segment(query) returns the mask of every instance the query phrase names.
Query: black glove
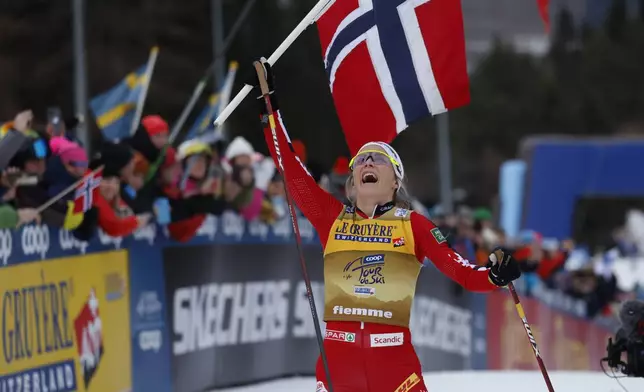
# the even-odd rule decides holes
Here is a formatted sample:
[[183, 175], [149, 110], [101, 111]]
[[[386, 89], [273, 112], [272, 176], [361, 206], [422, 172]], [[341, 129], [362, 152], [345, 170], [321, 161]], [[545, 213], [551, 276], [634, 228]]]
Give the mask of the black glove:
[[[269, 95], [273, 111], [279, 111], [279, 106], [277, 97], [275, 93], [275, 84], [274, 77], [271, 65], [267, 61], [266, 59], [262, 57], [256, 61], [261, 62], [264, 68], [265, 75], [269, 90]], [[259, 82], [256, 70], [253, 65], [253, 76], [254, 77], [250, 78], [251, 82], [246, 84], [254, 86], [254, 92], [256, 95], [260, 108], [260, 112], [262, 115], [267, 114], [266, 106], [261, 92], [259, 86]]]
[[506, 286], [511, 282], [517, 279], [522, 275], [518, 263], [507, 250], [500, 248], [496, 248], [488, 257], [489, 279], [492, 283], [500, 287]]

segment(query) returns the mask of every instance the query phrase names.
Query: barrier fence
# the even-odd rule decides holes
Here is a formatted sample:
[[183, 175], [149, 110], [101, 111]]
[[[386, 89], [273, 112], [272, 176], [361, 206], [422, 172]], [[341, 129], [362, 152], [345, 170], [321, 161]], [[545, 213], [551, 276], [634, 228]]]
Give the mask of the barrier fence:
[[[2, 291], [2, 329], [0, 371], [0, 391], [29, 390], [121, 392], [126, 391], [199, 391], [290, 375], [313, 375], [318, 354], [314, 328], [288, 219], [275, 225], [245, 222], [231, 212], [218, 218], [209, 217], [193, 240], [183, 245], [170, 240], [162, 227], [150, 225], [128, 238], [113, 238], [101, 233], [89, 243], [76, 241], [68, 232], [45, 226], [28, 226], [19, 231], [0, 231], [0, 287]], [[519, 320], [508, 312], [500, 314], [498, 308], [485, 303], [505, 302], [502, 292], [489, 296], [467, 293], [430, 265], [421, 270], [411, 320], [412, 340], [425, 370], [483, 369], [522, 365], [507, 359], [508, 341], [502, 332], [523, 327]], [[323, 309], [322, 252], [314, 231], [308, 222], [301, 219], [304, 249], [320, 317]], [[592, 327], [579, 320], [581, 326], [566, 333], [572, 339], [585, 338]], [[535, 319], [538, 331], [549, 323], [550, 314]], [[529, 316], [539, 311], [540, 303], [526, 304]], [[547, 335], [539, 343], [548, 351]], [[519, 345], [529, 348], [524, 340]]]

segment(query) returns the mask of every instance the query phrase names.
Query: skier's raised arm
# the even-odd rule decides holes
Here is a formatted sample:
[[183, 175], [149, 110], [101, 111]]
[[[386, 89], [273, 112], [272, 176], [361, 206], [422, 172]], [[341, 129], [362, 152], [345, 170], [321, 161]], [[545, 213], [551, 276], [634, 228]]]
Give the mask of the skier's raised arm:
[[323, 246], [326, 244], [327, 238], [333, 224], [338, 215], [342, 210], [343, 204], [319, 186], [295, 153], [282, 120], [270, 72], [270, 67], [268, 67], [269, 78], [268, 79], [271, 90], [271, 101], [276, 121], [274, 134], [268, 122], [268, 117], [266, 113], [266, 107], [262, 100], [261, 109], [261, 117], [266, 141], [272, 157], [278, 170], [283, 171], [285, 184], [293, 201], [315, 228], [319, 236]]

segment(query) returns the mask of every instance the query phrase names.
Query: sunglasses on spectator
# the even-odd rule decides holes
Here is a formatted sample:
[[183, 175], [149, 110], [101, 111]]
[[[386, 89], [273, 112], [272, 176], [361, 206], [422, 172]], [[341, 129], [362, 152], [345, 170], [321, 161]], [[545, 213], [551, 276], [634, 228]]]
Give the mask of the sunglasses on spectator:
[[361, 152], [351, 159], [349, 166], [350, 169], [353, 170], [355, 166], [359, 166], [364, 165], [370, 157], [375, 165], [383, 165], [389, 163], [395, 166], [399, 166], [399, 162], [389, 155], [381, 151], [375, 150], [366, 150]]

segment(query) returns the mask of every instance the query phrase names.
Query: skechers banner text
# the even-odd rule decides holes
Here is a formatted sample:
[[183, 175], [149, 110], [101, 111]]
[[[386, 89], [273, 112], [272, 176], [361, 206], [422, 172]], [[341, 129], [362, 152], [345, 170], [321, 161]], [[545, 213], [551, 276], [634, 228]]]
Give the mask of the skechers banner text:
[[[330, 232], [325, 249], [324, 263], [325, 283], [325, 321], [354, 321], [371, 322], [408, 327], [416, 282], [422, 265], [415, 256], [415, 244], [410, 219], [411, 214], [402, 212], [397, 208], [392, 208], [376, 218], [367, 219], [355, 214], [349, 214], [342, 210]], [[378, 238], [374, 241], [355, 239], [354, 237], [369, 238]]]

